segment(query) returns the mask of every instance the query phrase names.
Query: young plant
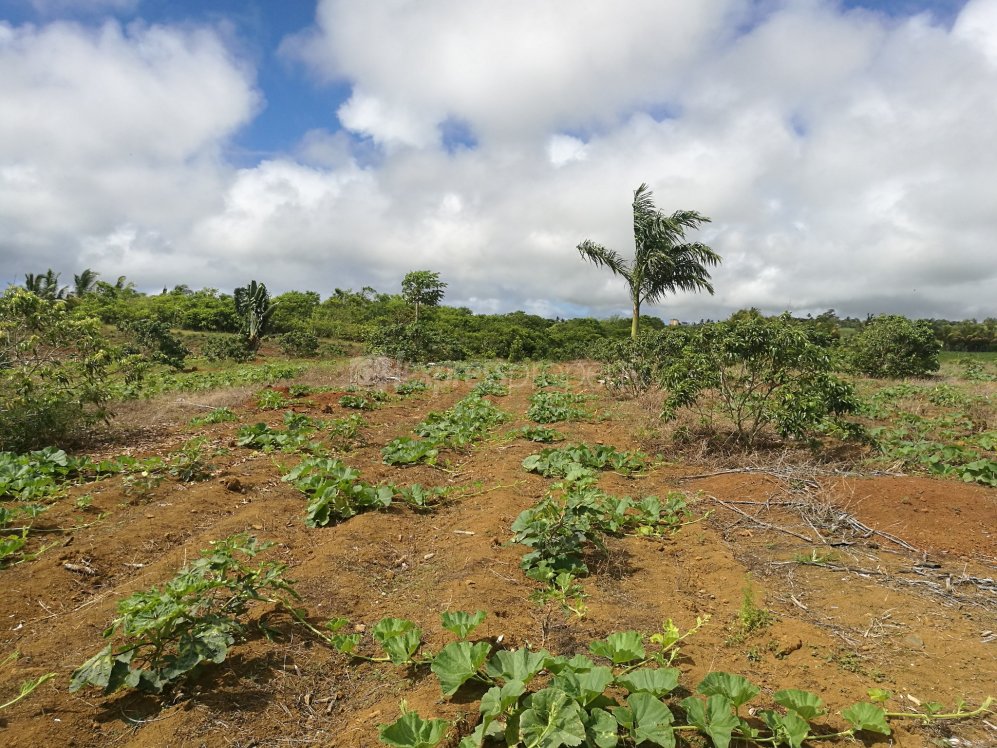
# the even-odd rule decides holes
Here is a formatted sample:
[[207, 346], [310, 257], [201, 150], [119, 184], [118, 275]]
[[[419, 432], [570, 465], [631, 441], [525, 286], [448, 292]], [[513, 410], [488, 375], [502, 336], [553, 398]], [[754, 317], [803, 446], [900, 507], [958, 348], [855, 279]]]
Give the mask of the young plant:
[[374, 401], [358, 395], [343, 395], [338, 401], [341, 406], [347, 408], [361, 410], [372, 410], [377, 407]]
[[642, 471], [646, 464], [646, 455], [639, 452], [621, 452], [608, 445], [590, 446], [586, 444], [578, 443], [559, 448], [548, 448], [523, 460], [522, 467], [530, 472], [535, 472], [547, 477], [565, 477], [587, 471], [611, 469], [624, 475], [630, 475]]
[[410, 437], [405, 436], [394, 439], [381, 450], [383, 462], [388, 465], [405, 466], [421, 463], [434, 464], [439, 454], [439, 450], [436, 444], [428, 439], [414, 439]]
[[391, 504], [396, 490], [391, 486], [374, 486], [359, 480], [359, 472], [338, 460], [326, 458], [306, 458], [281, 479], [291, 483], [308, 497], [305, 524], [310, 527], [323, 527], [335, 522], [347, 519], [363, 511], [388, 508]]
[[530, 407], [527, 412], [527, 417], [536, 423], [545, 424], [583, 419], [591, 415], [586, 409], [579, 407], [579, 404], [587, 400], [585, 396], [572, 393], [555, 391], [540, 391], [530, 397]]
[[527, 425], [509, 434], [513, 436], [518, 436], [537, 443], [551, 443], [564, 440], [564, 436], [557, 430], [540, 426]]
[[406, 397], [426, 391], [428, 388], [427, 384], [423, 381], [419, 380], [412, 380], [400, 383], [394, 387], [396, 394], [402, 397]]
[[270, 595], [297, 597], [291, 583], [283, 578], [285, 566], [269, 561], [252, 564], [252, 559], [270, 546], [244, 534], [238, 534], [212, 544], [201, 556], [161, 587], [135, 593], [118, 603], [118, 616], [103, 634], [109, 644], [72, 673], [70, 693], [85, 687], [102, 688], [105, 696], [126, 687], [157, 693], [174, 686], [203, 663], [223, 662], [234, 643], [243, 637], [245, 629], [244, 619], [252, 602], [259, 601], [273, 602]]
[[211, 477], [213, 466], [208, 463], [204, 453], [204, 448], [207, 440], [203, 436], [188, 441], [177, 451], [168, 456], [168, 471], [172, 477], [182, 482], [194, 482], [206, 480]]
[[199, 427], [236, 420], [236, 415], [232, 410], [226, 407], [218, 408], [203, 416], [193, 418], [189, 423], [193, 427]]
[[257, 400], [257, 406], [263, 410], [278, 410], [288, 407], [289, 401], [280, 390], [266, 389], [259, 393]]
[[247, 425], [240, 428], [236, 436], [236, 445], [269, 452], [278, 450], [286, 452], [303, 451], [318, 452], [322, 446], [311, 438], [320, 424], [307, 416], [287, 411], [284, 415], [285, 430], [272, 428], [261, 422], [253, 425]]

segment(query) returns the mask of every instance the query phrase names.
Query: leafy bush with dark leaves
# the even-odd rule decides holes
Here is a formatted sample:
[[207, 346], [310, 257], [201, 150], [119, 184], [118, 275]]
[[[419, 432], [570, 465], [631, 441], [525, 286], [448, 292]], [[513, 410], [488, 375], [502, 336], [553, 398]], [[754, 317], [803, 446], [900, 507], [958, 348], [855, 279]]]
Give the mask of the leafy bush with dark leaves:
[[849, 340], [849, 359], [856, 371], [875, 378], [923, 377], [939, 370], [938, 356], [942, 345], [936, 338], [931, 324], [924, 320], [913, 321], [899, 315], [882, 315], [869, 320], [861, 331]]
[[99, 321], [92, 318], [73, 318], [68, 313], [64, 302], [46, 300], [19, 288], [10, 288], [0, 298], [0, 449], [18, 451], [63, 443], [80, 435], [86, 428], [107, 417], [107, 403], [109, 399], [109, 368], [116, 358], [101, 335]]
[[796, 323], [787, 315], [769, 319], [749, 314], [734, 316], [728, 321], [704, 325], [681, 333], [682, 346], [676, 345], [662, 373], [661, 381], [668, 391], [662, 415], [670, 421], [682, 408], [698, 413], [702, 425], [715, 433], [730, 427], [735, 441], [750, 447], [771, 427], [782, 437], [809, 438], [829, 428], [856, 434], [858, 427], [843, 420], [843, 416], [855, 411], [858, 406], [851, 384], [835, 375], [830, 351], [816, 342], [808, 329]]

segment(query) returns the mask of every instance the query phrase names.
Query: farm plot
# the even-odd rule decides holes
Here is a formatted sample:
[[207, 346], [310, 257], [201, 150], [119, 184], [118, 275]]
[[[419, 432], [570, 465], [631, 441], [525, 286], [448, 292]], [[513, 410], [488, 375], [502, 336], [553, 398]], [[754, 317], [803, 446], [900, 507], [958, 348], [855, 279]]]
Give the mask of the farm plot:
[[734, 465], [691, 464], [653, 448], [640, 403], [610, 401], [581, 366], [533, 372], [484, 366], [425, 378], [424, 384], [357, 391], [290, 382], [171, 426], [132, 455], [38, 456], [35, 463], [53, 466], [38, 485], [27, 479], [39, 465], [24, 465], [1, 504], [11, 514], [4, 537], [31, 528], [0, 570], [0, 655], [20, 653], [0, 669], [0, 705], [17, 697], [21, 683], [39, 683], [27, 697], [0, 711], [0, 741], [7, 746], [279, 746], [476, 745], [482, 733], [515, 735], [526, 745], [721, 745], [733, 735], [796, 745], [808, 736], [852, 736], [869, 745], [988, 745], [997, 740], [992, 715], [977, 712], [997, 684], [996, 492], [988, 484], [944, 477], [853, 474], [803, 461]]

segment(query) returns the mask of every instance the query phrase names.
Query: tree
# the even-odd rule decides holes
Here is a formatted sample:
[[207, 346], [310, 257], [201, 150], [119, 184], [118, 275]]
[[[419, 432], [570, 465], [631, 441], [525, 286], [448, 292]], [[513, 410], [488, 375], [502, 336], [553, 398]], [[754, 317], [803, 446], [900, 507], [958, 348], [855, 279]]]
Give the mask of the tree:
[[444, 290], [448, 284], [440, 280], [439, 273], [423, 270], [409, 272], [402, 281], [402, 295], [407, 301], [415, 305], [415, 322], [419, 321], [419, 310], [421, 305], [437, 306], [444, 296]]
[[269, 321], [276, 307], [271, 301], [265, 284], [252, 280], [247, 287], [241, 287], [234, 290], [234, 299], [237, 312], [241, 320], [246, 343], [251, 350], [258, 350], [262, 338], [265, 333]]
[[25, 289], [30, 292], [43, 299], [49, 301], [54, 301], [64, 299], [66, 295], [67, 287], [64, 286], [60, 287], [59, 282], [60, 273], [56, 273], [50, 268], [43, 274], [37, 274], [30, 273], [25, 275]]
[[639, 328], [640, 307], [644, 303], [656, 303], [666, 292], [707, 290], [712, 296], [714, 292], [706, 266], [717, 266], [721, 261], [720, 256], [706, 245], [698, 242], [684, 243], [686, 230], [696, 228], [711, 220], [694, 211], [677, 211], [669, 216], [658, 210], [653, 203], [652, 193], [646, 184], [641, 184], [634, 193], [633, 210], [635, 257], [628, 263], [618, 252], [586, 239], [577, 247], [581, 256], [625, 279], [629, 287], [632, 304], [631, 338], [636, 339]]
[[75, 297], [80, 298], [94, 292], [99, 274], [91, 269], [87, 268], [82, 271], [78, 276], [74, 274], [74, 278], [72, 294]]

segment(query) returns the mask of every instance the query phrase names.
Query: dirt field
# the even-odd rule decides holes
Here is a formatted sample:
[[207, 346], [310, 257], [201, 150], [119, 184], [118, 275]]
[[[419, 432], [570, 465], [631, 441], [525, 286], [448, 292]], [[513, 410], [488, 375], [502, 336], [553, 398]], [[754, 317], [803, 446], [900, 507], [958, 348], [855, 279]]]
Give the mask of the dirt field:
[[[534, 584], [518, 568], [523, 548], [509, 544], [513, 519], [543, 496], [552, 481], [523, 471], [520, 462], [542, 446], [506, 434], [526, 421], [531, 379], [510, 380], [511, 394], [492, 400], [514, 418], [465, 453], [447, 453], [447, 470], [424, 466], [399, 469], [381, 463], [380, 447], [409, 430], [431, 410], [444, 410], [466, 394], [474, 382], [434, 381], [428, 391], [365, 413], [364, 445], [339, 456], [371, 483], [383, 481], [457, 486], [448, 505], [428, 514], [403, 508], [367, 513], [330, 527], [311, 529], [303, 524], [304, 497], [281, 479], [279, 464], [294, 465], [298, 455], [268, 454], [234, 446], [233, 437], [241, 423], [280, 423], [282, 411], [258, 411], [253, 398], [234, 408], [240, 420], [196, 429], [183, 423], [154, 429], [133, 449], [136, 455], [168, 452], [198, 433], [228, 452], [211, 459], [217, 470], [210, 481], [187, 484], [166, 481], [142, 501], [124, 495], [120, 477], [79, 486], [37, 521], [36, 529], [78, 528], [50, 533], [45, 542], [57, 543], [37, 559], [0, 571], [0, 653], [22, 652], [15, 671], [0, 686], [0, 703], [26, 678], [56, 671], [58, 676], [0, 716], [0, 746], [378, 746], [377, 725], [397, 718], [401, 698], [424, 716], [475, 720], [480, 692], [469, 689], [446, 701], [436, 680], [423, 671], [349, 661], [270, 608], [258, 607], [252, 615], [277, 631], [272, 641], [250, 628], [251, 638], [167, 701], [127, 691], [104, 699], [95, 691], [67, 692], [69, 673], [103, 646], [102, 634], [122, 597], [166, 580], [211, 541], [244, 530], [276, 543], [269, 555], [286, 564], [313, 622], [340, 615], [366, 627], [387, 616], [413, 619], [426, 633], [427, 647], [438, 649], [446, 640], [438, 616], [444, 610], [486, 610], [489, 616], [476, 634], [512, 645], [528, 643], [562, 655], [584, 650], [592, 640], [626, 628], [654, 632], [669, 617], [684, 630], [706, 613], [712, 619], [684, 645], [679, 663], [687, 689], [713, 669], [740, 673], [763, 688], [762, 696], [787, 687], [820, 693], [828, 708], [827, 727], [843, 725], [835, 712], [867, 697], [869, 687], [890, 690], [894, 712], [928, 701], [977, 703], [997, 692], [997, 490], [935, 478], [854, 475], [779, 462], [754, 468], [686, 464], [669, 455], [635, 478], [606, 474], [599, 484], [613, 493], [639, 496], [686, 490], [699, 520], [664, 538], [612, 538], [583, 585], [589, 597], [584, 618], [529, 602]], [[570, 387], [600, 395], [593, 406], [607, 418], [555, 425], [568, 439], [637, 449], [647, 415], [638, 405], [610, 400], [578, 368]], [[997, 718], [980, 719], [924, 727], [916, 722], [893, 722], [894, 736], [867, 744], [997, 746]], [[743, 638], [733, 636], [746, 587], [773, 621]], [[293, 410], [328, 419], [350, 414], [337, 403], [341, 392], [324, 392], [297, 400]], [[78, 511], [72, 499], [92, 494], [91, 508]]]

